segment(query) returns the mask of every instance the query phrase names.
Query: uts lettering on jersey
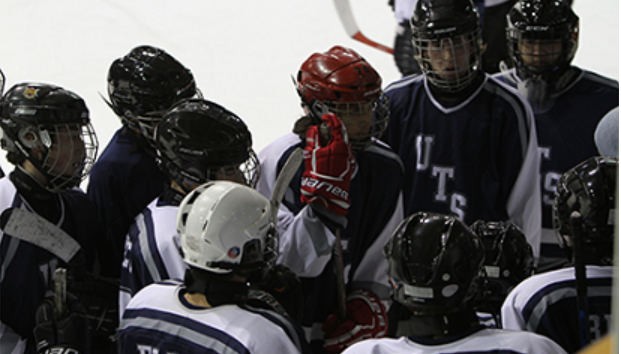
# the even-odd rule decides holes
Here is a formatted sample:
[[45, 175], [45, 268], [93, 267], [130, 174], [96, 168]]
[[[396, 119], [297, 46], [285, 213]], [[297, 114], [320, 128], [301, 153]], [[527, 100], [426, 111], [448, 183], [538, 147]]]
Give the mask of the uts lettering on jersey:
[[431, 179], [435, 179], [437, 183], [434, 193], [433, 201], [437, 203], [449, 204], [450, 212], [463, 220], [466, 218], [467, 200], [465, 195], [454, 190], [454, 186], [451, 182], [455, 177], [455, 168], [452, 166], [442, 166], [432, 164], [430, 160], [435, 138], [433, 135], [417, 135], [416, 140], [417, 152], [416, 171], [428, 172]]

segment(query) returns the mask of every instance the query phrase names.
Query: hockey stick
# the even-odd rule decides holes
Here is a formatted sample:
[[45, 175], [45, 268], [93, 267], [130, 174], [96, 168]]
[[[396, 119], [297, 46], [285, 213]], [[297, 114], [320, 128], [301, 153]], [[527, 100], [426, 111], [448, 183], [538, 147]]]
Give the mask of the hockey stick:
[[290, 155], [284, 164], [278, 175], [273, 188], [270, 200], [270, 203], [273, 223], [276, 223], [278, 211], [287, 188], [288, 188], [289, 184], [295, 175], [303, 160], [303, 150], [297, 147]]
[[0, 97], [2, 97], [4, 93], [5, 83], [5, 76], [2, 70], [0, 68]]
[[575, 210], [570, 216], [571, 236], [573, 247], [574, 268], [575, 272], [577, 297], [579, 326], [581, 338], [581, 342], [583, 347], [587, 346], [591, 341], [589, 328], [588, 324], [589, 320], [589, 313], [587, 291], [587, 287], [586, 268], [582, 251], [584, 235], [583, 224], [583, 219], [580, 213]]
[[[340, 320], [346, 320], [346, 301], [347, 296], [344, 275], [344, 271], [341, 236], [341, 229], [339, 226], [335, 232], [336, 239], [334, 243], [332, 251], [333, 253], [334, 270], [337, 284], [337, 314]], [[320, 142], [320, 146], [327, 146], [327, 145], [332, 137], [331, 129], [327, 123], [323, 122], [319, 126]], [[328, 111], [326, 106], [322, 106], [325, 115]]]
[[333, 248], [333, 254], [334, 262], [335, 274], [337, 281], [337, 297], [338, 303], [337, 314], [341, 320], [345, 320], [347, 316], [346, 309], [346, 305], [347, 297], [345, 281], [344, 276], [344, 269], [342, 252], [341, 233], [341, 227], [337, 228], [335, 233], [336, 239]]
[[350, 5], [349, 0], [333, 0], [338, 14], [347, 34], [352, 38], [363, 43], [380, 50], [393, 55], [393, 49], [384, 45], [374, 41], [368, 38], [363, 34], [361, 32], [354, 18], [352, 10]]
[[80, 245], [72, 237], [59, 227], [53, 224], [37, 214], [28, 211], [23, 209], [13, 207], [4, 210], [0, 216], [0, 228], [6, 234], [16, 238], [30, 243], [40, 247], [55, 255], [67, 263], [71, 260], [80, 249]]

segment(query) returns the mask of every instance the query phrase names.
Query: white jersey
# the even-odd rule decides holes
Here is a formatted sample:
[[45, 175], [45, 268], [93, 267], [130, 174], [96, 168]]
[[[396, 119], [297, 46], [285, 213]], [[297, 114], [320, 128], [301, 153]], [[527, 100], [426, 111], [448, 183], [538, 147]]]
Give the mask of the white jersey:
[[[501, 320], [503, 329], [518, 330], [524, 330], [541, 334], [552, 339], [569, 352], [575, 352], [582, 348], [580, 327], [578, 317], [577, 295], [574, 268], [566, 268], [535, 275], [526, 279], [511, 291], [505, 300], [501, 309]], [[586, 266], [588, 307], [589, 311], [588, 329], [593, 339], [599, 338], [605, 335], [611, 327], [611, 314], [613, 267]]]
[[412, 338], [404, 337], [396, 339], [373, 339], [360, 342], [353, 345], [343, 352], [343, 354], [363, 353], [376, 354], [397, 354], [401, 353], [416, 354], [457, 354], [466, 353], [470, 354], [485, 353], [538, 354], [562, 354], [566, 352], [554, 342], [545, 337], [533, 333], [517, 331], [509, 331], [489, 328], [479, 330], [474, 333], [470, 332], [464, 337], [457, 339], [453, 338], [449, 341], [435, 340], [416, 340]]
[[153, 284], [143, 289], [132, 298], [126, 309], [120, 324], [118, 343], [118, 353], [182, 353], [186, 354], [199, 353], [264, 353], [268, 354], [279, 353], [301, 353], [294, 343], [296, 337], [290, 338], [291, 333], [282, 328], [282, 324], [286, 327], [289, 322], [273, 312], [265, 310], [247, 310], [234, 305], [224, 305], [207, 309], [192, 305], [184, 298], [185, 288], [180, 282], [166, 281], [168, 282]]
[[137, 216], [126, 238], [124, 256], [121, 273], [119, 297], [119, 316], [122, 317], [123, 312], [132, 296], [144, 287], [152, 283], [168, 279], [183, 279], [187, 267], [179, 251], [179, 238], [176, 231], [176, 217], [179, 206], [163, 203], [157, 198], [147, 206], [143, 212]]

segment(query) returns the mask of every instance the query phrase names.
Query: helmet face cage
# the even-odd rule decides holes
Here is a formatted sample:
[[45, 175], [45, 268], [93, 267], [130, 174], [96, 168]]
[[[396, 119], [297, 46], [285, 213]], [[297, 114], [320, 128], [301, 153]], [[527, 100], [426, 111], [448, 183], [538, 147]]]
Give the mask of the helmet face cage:
[[614, 226], [617, 211], [616, 206], [618, 160], [604, 157], [593, 157], [579, 164], [564, 174], [559, 181], [553, 206], [553, 224], [560, 246], [565, 252], [569, 261], [573, 262], [573, 248], [571, 224], [571, 214], [575, 211], [579, 212], [582, 217], [582, 225], [581, 240], [583, 248], [582, 252], [585, 264], [612, 265], [613, 258]]
[[468, 86], [479, 73], [481, 62], [481, 43], [482, 43], [478, 12], [471, 0], [419, 0], [417, 4], [411, 19], [412, 39], [414, 55], [427, 79], [433, 86], [442, 91], [449, 93], [459, 92]]
[[235, 164], [218, 167], [208, 167], [205, 175], [206, 177], [203, 181], [203, 183], [209, 180], [225, 180], [232, 181], [244, 184], [250, 187], [254, 188], [260, 176], [259, 170], [260, 171], [258, 158], [254, 150], [250, 149], [248, 159], [239, 164]]
[[215, 273], [224, 274], [234, 272], [247, 275], [256, 272], [263, 274], [275, 261], [277, 253], [277, 233], [272, 221], [269, 200], [252, 188], [229, 181], [211, 181], [196, 188], [183, 199], [177, 215], [177, 229], [181, 242], [181, 251], [184, 261], [190, 265]]
[[[194, 187], [212, 180], [226, 180], [244, 184], [251, 187], [255, 187], [260, 175], [260, 171], [258, 159], [255, 152], [250, 148], [246, 154], [248, 158], [240, 163], [233, 162], [230, 164], [222, 166], [217, 166], [212, 163], [208, 157], [209, 151], [202, 151], [200, 158], [183, 149], [179, 149], [177, 153], [167, 153], [163, 154], [159, 149], [158, 154], [159, 158], [162, 162], [164, 171], [174, 180], [182, 186]], [[196, 149], [193, 153], [197, 153]]]
[[78, 186], [86, 177], [89, 173], [96, 159], [98, 144], [92, 125], [89, 123], [84, 125], [78, 124], [58, 124], [48, 128], [40, 127], [39, 129], [41, 140], [44, 144], [49, 139], [52, 145], [48, 147], [41, 164], [42, 172], [48, 180], [48, 189], [54, 192], [58, 192]]
[[303, 104], [308, 110], [308, 114], [312, 116], [317, 122], [321, 122], [321, 116], [328, 112], [334, 113], [343, 121], [354, 150], [361, 150], [370, 145], [373, 139], [382, 135], [387, 126], [389, 114], [388, 107], [388, 101], [381, 88], [382, 79], [375, 69], [363, 58], [354, 51], [344, 47], [336, 46], [324, 53], [314, 53], [302, 64], [297, 77], [297, 88]]
[[486, 251], [485, 270], [487, 278], [483, 302], [493, 302], [500, 306], [510, 291], [523, 280], [532, 275], [534, 270], [534, 258], [532, 248], [528, 243], [525, 236], [517, 226], [510, 222], [486, 222], [479, 220], [470, 227], [482, 240]]
[[415, 51], [415, 57], [428, 80], [436, 87], [445, 92], [459, 92], [470, 84], [476, 76], [479, 70], [481, 54], [480, 46], [481, 38], [480, 29], [478, 28], [470, 32], [451, 37], [429, 38], [414, 35], [412, 40]]
[[362, 102], [358, 101], [354, 102], [332, 102], [328, 103], [328, 110], [338, 116], [343, 122], [347, 130], [348, 136], [353, 150], [360, 151], [371, 145], [374, 140], [379, 139], [387, 128], [389, 116], [388, 99], [382, 91], [378, 97], [368, 101]]
[[389, 276], [393, 289], [393, 298], [418, 315], [435, 315], [455, 312], [469, 305], [475, 296], [478, 286], [477, 282], [482, 273], [483, 260], [485, 256], [481, 240], [462, 222], [455, 217], [429, 213], [417, 213], [404, 220], [395, 232], [383, 251], [389, 262]]
[[507, 16], [507, 39], [509, 54], [522, 79], [535, 78], [541, 78], [546, 81], [551, 73], [568, 68], [575, 55], [578, 44], [578, 18], [572, 10], [570, 5], [563, 1], [522, 0], [515, 5]]

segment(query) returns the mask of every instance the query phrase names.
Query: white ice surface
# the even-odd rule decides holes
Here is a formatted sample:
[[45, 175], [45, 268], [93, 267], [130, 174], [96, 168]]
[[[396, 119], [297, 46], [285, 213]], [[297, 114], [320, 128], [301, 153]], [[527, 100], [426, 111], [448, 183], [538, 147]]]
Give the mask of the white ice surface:
[[[54, 1], [32, 0], [3, 0], [0, 13], [0, 66], [7, 77], [7, 89], [17, 82], [32, 81], [54, 83], [76, 92], [86, 100], [102, 150], [120, 123], [98, 94], [106, 94], [106, 77], [110, 63], [137, 45], [148, 44], [164, 48], [192, 70], [205, 97], [221, 104], [238, 114], [248, 125], [254, 137], [254, 146], [257, 151], [279, 136], [287, 132], [301, 112], [291, 77], [311, 53], [326, 50], [337, 44], [349, 46], [365, 57], [383, 76], [385, 85], [400, 77], [391, 56], [346, 36], [331, 0], [272, 0], [262, 1], [240, 0], [60, 0]], [[574, 9], [581, 18], [580, 45], [574, 63], [618, 80], [619, 64], [619, 15], [618, 0], [574, 0]], [[392, 47], [395, 21], [387, 0], [351, 0], [356, 19], [365, 36]], [[0, 165], [6, 171], [13, 169], [4, 159], [4, 152], [0, 151]]]

